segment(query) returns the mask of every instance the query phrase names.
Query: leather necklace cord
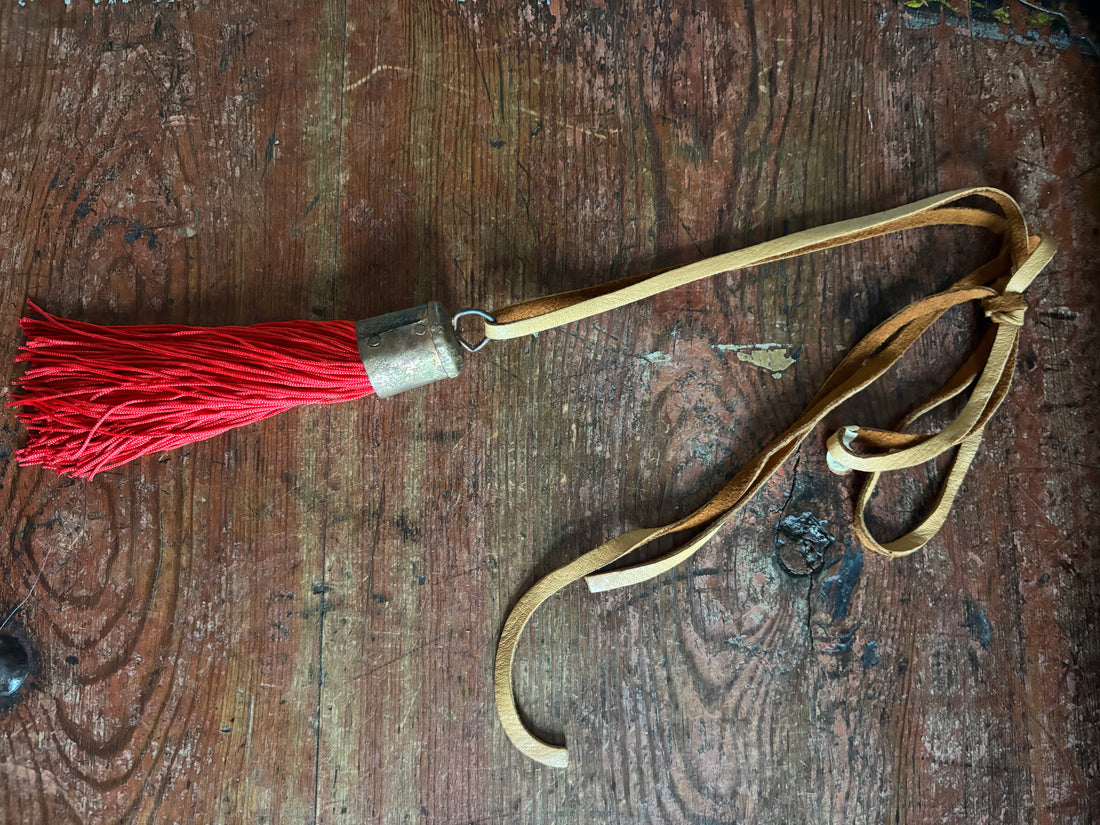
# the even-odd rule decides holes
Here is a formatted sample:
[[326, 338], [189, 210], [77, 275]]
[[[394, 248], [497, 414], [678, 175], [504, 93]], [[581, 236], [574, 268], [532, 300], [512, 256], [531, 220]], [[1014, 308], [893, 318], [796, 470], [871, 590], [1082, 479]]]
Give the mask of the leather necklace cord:
[[[863, 546], [893, 559], [913, 553], [933, 538], [947, 518], [980, 443], [985, 426], [1008, 393], [1017, 355], [1019, 330], [1026, 310], [1023, 292], [1053, 256], [1057, 245], [1045, 235], [1029, 236], [1024, 216], [1014, 199], [998, 189], [979, 187], [950, 192], [870, 216], [826, 225], [672, 269], [524, 302], [493, 313], [495, 321], [485, 326], [488, 339], [508, 339], [549, 330], [696, 281], [730, 271], [791, 258], [911, 228], [946, 225], [981, 227], [1002, 238], [998, 255], [945, 290], [916, 301], [879, 325], [847, 353], [798, 419], [754, 457], [706, 504], [678, 521], [659, 527], [631, 530], [586, 553], [541, 579], [520, 598], [507, 618], [498, 643], [494, 672], [497, 711], [508, 738], [528, 757], [554, 767], [567, 767], [567, 750], [536, 738], [519, 717], [513, 687], [513, 662], [521, 634], [539, 604], [582, 577], [593, 593], [644, 583], [686, 561], [730, 520], [761, 488], [831, 411], [878, 379], [946, 312], [976, 300], [992, 323], [972, 355], [931, 398], [904, 418], [895, 431], [847, 425], [827, 440], [827, 462], [833, 472], [867, 474], [855, 505], [853, 528]], [[896, 540], [882, 542], [870, 533], [864, 512], [882, 473], [920, 465], [954, 449], [954, 456], [931, 510], [913, 530]], [[969, 389], [971, 394], [956, 418], [939, 432], [928, 434], [908, 431], [920, 417]], [[688, 533], [685, 544], [654, 559], [610, 571], [600, 571], [660, 537]], [[981, 208], [958, 203], [965, 199], [988, 204]]]

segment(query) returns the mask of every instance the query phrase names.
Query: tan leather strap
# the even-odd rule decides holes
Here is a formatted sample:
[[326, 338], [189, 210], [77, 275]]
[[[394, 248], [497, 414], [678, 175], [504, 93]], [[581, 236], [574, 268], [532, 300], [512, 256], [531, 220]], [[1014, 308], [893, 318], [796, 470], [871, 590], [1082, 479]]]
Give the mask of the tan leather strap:
[[[1003, 238], [1000, 254], [944, 291], [919, 300], [879, 325], [846, 355], [800, 417], [756, 456], [712, 499], [690, 515], [666, 526], [630, 531], [602, 545], [544, 577], [522, 596], [507, 618], [498, 645], [495, 666], [495, 694], [498, 713], [508, 738], [527, 756], [550, 766], [566, 767], [567, 750], [541, 741], [522, 724], [514, 698], [512, 668], [519, 637], [537, 606], [559, 590], [583, 577], [593, 593], [633, 585], [658, 576], [689, 559], [768, 481], [826, 415], [879, 378], [948, 310], [977, 300], [993, 324], [972, 356], [931, 399], [904, 419], [896, 431], [848, 426], [828, 438], [828, 465], [838, 473], [857, 471], [869, 474], [856, 504], [854, 528], [863, 545], [890, 558], [910, 554], [928, 542], [943, 525], [980, 443], [984, 426], [1008, 393], [1016, 358], [1018, 335], [1026, 307], [1022, 294], [1054, 254], [1056, 244], [1044, 236], [1030, 237], [1020, 208], [1010, 196], [993, 188], [972, 188], [951, 192], [871, 216], [827, 225], [677, 268], [522, 303], [494, 313], [497, 322], [487, 325], [488, 338], [505, 339], [544, 331], [723, 272], [790, 258], [914, 227], [941, 225], [981, 226]], [[864, 511], [882, 473], [927, 462], [952, 449], [957, 451], [931, 511], [913, 531], [893, 541], [880, 543], [867, 528]], [[605, 572], [598, 572], [659, 537], [695, 531], [680, 548], [645, 563]], [[955, 420], [938, 433], [908, 433], [908, 428], [921, 416], [970, 388], [970, 397]], [[962, 199], [993, 201], [990, 207], [958, 206]]]

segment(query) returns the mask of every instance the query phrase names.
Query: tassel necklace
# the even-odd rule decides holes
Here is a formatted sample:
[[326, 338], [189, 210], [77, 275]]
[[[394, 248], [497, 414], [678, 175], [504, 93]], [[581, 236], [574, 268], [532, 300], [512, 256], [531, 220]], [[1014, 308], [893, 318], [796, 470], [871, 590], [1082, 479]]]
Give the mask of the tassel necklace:
[[[1020, 206], [1003, 191], [982, 187], [954, 191], [871, 216], [826, 225], [676, 268], [529, 301], [493, 312], [470, 309], [451, 315], [438, 302], [361, 321], [298, 321], [215, 328], [166, 325], [108, 327], [58, 318], [29, 303], [32, 315], [20, 321], [26, 340], [17, 359], [28, 365], [10, 402], [28, 432], [28, 444], [16, 453], [19, 462], [86, 478], [146, 454], [179, 447], [305, 404], [347, 401], [373, 394], [383, 398], [459, 374], [466, 356], [489, 342], [540, 333], [718, 274], [804, 255], [912, 228], [944, 225], [979, 226], [1002, 239], [996, 256], [943, 291], [917, 301], [879, 325], [848, 352], [799, 418], [739, 471], [707, 504], [672, 524], [627, 532], [545, 576], [520, 598], [507, 617], [498, 642], [494, 671], [496, 708], [505, 732], [524, 755], [550, 766], [566, 767], [567, 749], [540, 741], [521, 721], [514, 696], [512, 666], [520, 635], [539, 604], [581, 578], [594, 593], [646, 582], [686, 561], [756, 494], [827, 414], [878, 379], [947, 311], [976, 300], [991, 323], [975, 351], [932, 397], [905, 417], [894, 431], [847, 425], [827, 439], [827, 461], [833, 472], [866, 474], [854, 511], [853, 528], [864, 547], [888, 557], [905, 556], [925, 545], [943, 525], [980, 444], [984, 427], [1007, 395], [1012, 378], [1026, 305], [1022, 293], [1054, 255], [1055, 243], [1043, 235], [1030, 236]], [[882, 473], [923, 464], [952, 449], [955, 453], [930, 513], [910, 533], [882, 543], [869, 532], [863, 513]], [[971, 393], [956, 419], [937, 433], [909, 432], [918, 418], [969, 389]], [[681, 547], [632, 567], [603, 570], [654, 540], [673, 534], [687, 535]], [[459, 319], [473, 315], [485, 321], [484, 339], [472, 345], [457, 332]]]

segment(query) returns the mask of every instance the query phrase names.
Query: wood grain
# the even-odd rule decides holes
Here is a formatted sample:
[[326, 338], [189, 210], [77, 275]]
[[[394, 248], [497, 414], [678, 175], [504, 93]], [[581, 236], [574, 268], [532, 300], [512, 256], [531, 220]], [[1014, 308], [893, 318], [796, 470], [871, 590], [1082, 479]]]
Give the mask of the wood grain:
[[[361, 318], [428, 300], [489, 307], [695, 258], [961, 186], [985, 182], [1008, 189], [1062, 248], [1032, 294], [1015, 387], [993, 424], [949, 523], [925, 552], [896, 563], [865, 555], [850, 536], [851, 483], [827, 472], [820, 438], [812, 439], [730, 528], [687, 565], [654, 584], [596, 597], [574, 588], [538, 614], [517, 657], [522, 712], [547, 737], [570, 744], [572, 767], [559, 773], [525, 761], [500, 732], [491, 701], [492, 650], [506, 611], [536, 578], [621, 530], [664, 522], [700, 502], [799, 412], [846, 348], [887, 315], [967, 271], [988, 251], [967, 231], [923, 231], [726, 277], [472, 358], [461, 379], [386, 401], [304, 409], [79, 483], [13, 462], [23, 437], [9, 408], [0, 420], [0, 609], [32, 596], [4, 629], [32, 650], [31, 687], [0, 710], [0, 819], [6, 822], [528, 823], [1087, 822], [1100, 818], [1096, 403], [1100, 163], [1098, 69], [1078, 15], [1044, 24], [1013, 2], [1005, 25], [988, 12], [890, 3], [598, 3], [358, 2], [97, 4], [75, 0], [0, 7], [0, 363], [12, 363], [25, 298], [85, 321], [223, 324], [294, 318]], [[966, 354], [977, 319], [960, 315], [940, 323], [890, 380], [851, 403], [832, 423], [889, 424]], [[807, 512], [834, 538], [814, 574], [792, 576], [777, 558], [777, 524]], [[935, 489], [934, 467], [886, 482], [873, 507], [883, 534], [903, 528]]]

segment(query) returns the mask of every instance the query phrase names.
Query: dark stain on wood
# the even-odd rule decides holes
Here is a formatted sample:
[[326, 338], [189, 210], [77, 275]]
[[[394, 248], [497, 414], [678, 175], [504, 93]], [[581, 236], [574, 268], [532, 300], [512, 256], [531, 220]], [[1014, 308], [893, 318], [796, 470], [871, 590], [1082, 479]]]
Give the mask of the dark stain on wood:
[[785, 570], [793, 575], [806, 575], [819, 569], [825, 560], [825, 553], [836, 538], [826, 530], [826, 523], [807, 510], [800, 514], [785, 516], [776, 525], [775, 543], [778, 557]]
[[841, 620], [847, 616], [853, 595], [858, 587], [864, 564], [864, 554], [861, 548], [853, 545], [849, 542], [842, 556], [834, 561], [836, 572], [823, 578], [821, 584], [822, 598], [826, 600], [832, 619]]
[[881, 660], [878, 648], [879, 643], [875, 640], [868, 640], [864, 645], [864, 647], [861, 659], [862, 667], [864, 671], [879, 664]]
[[989, 648], [992, 638], [992, 628], [984, 610], [972, 600], [967, 598], [965, 602], [965, 623], [972, 639], [980, 643], [982, 648]]

